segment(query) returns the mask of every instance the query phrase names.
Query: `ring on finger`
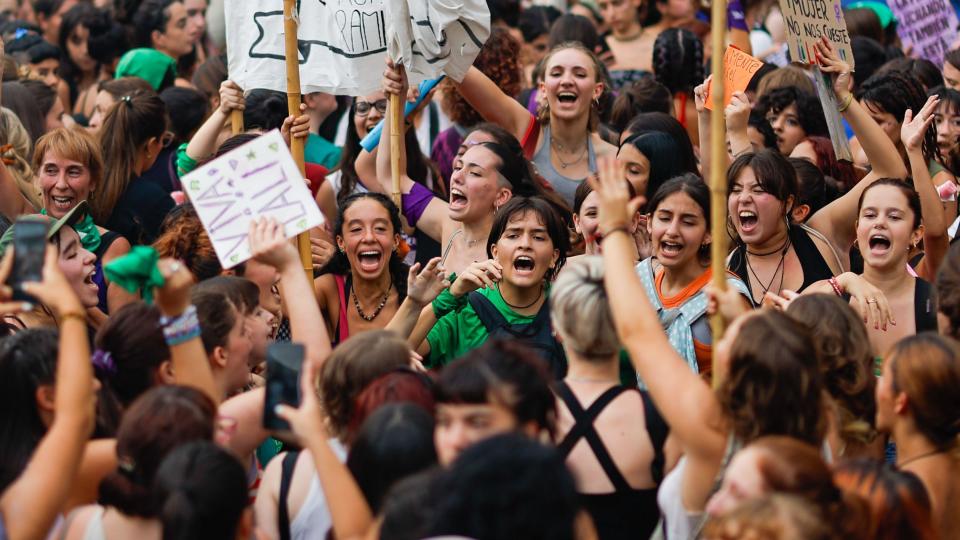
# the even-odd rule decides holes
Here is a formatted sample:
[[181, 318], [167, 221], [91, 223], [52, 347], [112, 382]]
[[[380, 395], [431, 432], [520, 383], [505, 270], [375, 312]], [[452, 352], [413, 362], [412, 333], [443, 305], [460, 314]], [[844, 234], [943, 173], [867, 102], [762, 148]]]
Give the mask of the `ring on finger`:
[[178, 262], [174, 262], [172, 263], [171, 263], [169, 268], [171, 273], [175, 273], [178, 272], [181, 268], [181, 264]]

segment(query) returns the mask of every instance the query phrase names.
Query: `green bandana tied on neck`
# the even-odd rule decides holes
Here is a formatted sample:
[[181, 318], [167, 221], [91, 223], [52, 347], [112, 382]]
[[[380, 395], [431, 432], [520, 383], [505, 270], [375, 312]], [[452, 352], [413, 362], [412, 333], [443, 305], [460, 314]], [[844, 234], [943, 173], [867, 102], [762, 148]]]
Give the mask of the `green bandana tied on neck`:
[[164, 286], [165, 280], [158, 267], [159, 256], [155, 249], [145, 246], [134, 246], [129, 253], [112, 261], [103, 267], [104, 273], [111, 282], [117, 284], [129, 292], [136, 294], [141, 291], [145, 302], [151, 305], [153, 300], [153, 289]]
[[[95, 253], [101, 244], [101, 236], [99, 230], [90, 214], [86, 214], [81, 221], [73, 225], [74, 230], [78, 233], [83, 248], [91, 252]], [[47, 210], [45, 209], [41, 210], [41, 215], [48, 215]]]

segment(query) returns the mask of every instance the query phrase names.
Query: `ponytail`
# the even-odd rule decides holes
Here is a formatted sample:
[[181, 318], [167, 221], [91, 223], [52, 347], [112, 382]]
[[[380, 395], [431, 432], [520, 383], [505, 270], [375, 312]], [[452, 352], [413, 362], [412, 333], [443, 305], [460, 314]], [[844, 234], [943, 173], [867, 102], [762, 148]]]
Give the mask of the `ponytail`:
[[157, 95], [141, 91], [121, 97], [110, 109], [98, 134], [98, 139], [103, 153], [104, 169], [103, 182], [91, 196], [91, 210], [96, 222], [102, 225], [110, 218], [116, 205], [137, 173], [135, 169], [138, 155], [148, 141], [153, 138], [161, 138], [166, 129], [167, 120], [165, 104]]

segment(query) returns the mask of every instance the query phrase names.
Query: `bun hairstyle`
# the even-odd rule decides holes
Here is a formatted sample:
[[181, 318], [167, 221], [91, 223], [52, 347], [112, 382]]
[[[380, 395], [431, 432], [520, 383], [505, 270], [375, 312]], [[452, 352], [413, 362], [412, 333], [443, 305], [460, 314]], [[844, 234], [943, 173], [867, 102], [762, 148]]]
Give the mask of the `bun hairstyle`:
[[551, 290], [550, 301], [550, 310], [554, 328], [562, 338], [562, 343], [588, 360], [606, 361], [620, 350], [621, 344], [615, 330], [608, 298], [604, 289], [604, 267], [602, 258], [588, 255], [573, 262], [559, 275]]
[[159, 467], [166, 456], [173, 450], [186, 443], [196, 441], [212, 441], [214, 432], [214, 420], [217, 413], [215, 404], [206, 395], [192, 388], [180, 386], [161, 386], [152, 389], [136, 400], [124, 416], [117, 435], [117, 445], [118, 469], [103, 480], [100, 486], [100, 502], [106, 506], [112, 506], [125, 515], [146, 518], [155, 518], [160, 510], [151, 492]]
[[960, 444], [960, 394], [960, 350], [955, 342], [948, 338], [930, 333], [924, 333], [905, 338], [897, 343], [887, 356], [892, 376], [892, 385], [895, 393], [905, 393], [909, 404], [909, 411], [918, 430], [938, 448], [945, 451], [956, 450]]
[[163, 540], [232, 539], [237, 537], [237, 530], [248, 502], [247, 482], [245, 469], [233, 454], [216, 444], [208, 441], [196, 441], [181, 446], [171, 452], [163, 461], [157, 473], [153, 496], [163, 528]]

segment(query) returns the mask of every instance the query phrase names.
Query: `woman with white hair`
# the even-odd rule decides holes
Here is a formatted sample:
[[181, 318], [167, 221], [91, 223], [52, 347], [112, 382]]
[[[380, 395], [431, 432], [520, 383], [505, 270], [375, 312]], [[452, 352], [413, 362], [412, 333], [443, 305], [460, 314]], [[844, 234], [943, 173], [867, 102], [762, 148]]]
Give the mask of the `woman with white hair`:
[[558, 404], [557, 443], [576, 479], [582, 505], [591, 515], [601, 538], [646, 538], [653, 532], [659, 518], [656, 500], [656, 492], [664, 471], [664, 443], [667, 433], [667, 426], [646, 394], [621, 385], [619, 375], [620, 342], [617, 336], [603, 282], [603, 262], [600, 257], [586, 256], [572, 263], [560, 274], [551, 291], [551, 314], [554, 328], [563, 346], [568, 362], [567, 376], [555, 385]]

